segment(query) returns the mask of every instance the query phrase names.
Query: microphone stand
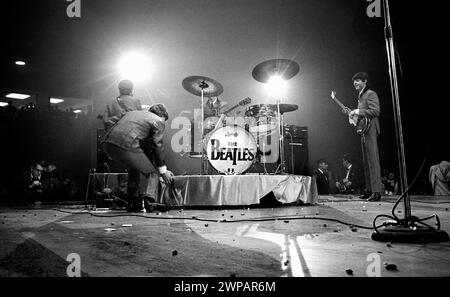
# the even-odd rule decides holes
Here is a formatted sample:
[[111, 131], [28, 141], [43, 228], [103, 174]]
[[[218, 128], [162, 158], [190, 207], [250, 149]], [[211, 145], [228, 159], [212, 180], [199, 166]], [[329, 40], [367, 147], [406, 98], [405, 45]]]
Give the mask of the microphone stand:
[[[410, 188], [414, 182], [408, 187], [404, 145], [401, 117], [397, 75], [394, 44], [393, 37], [388, 0], [383, 0], [385, 29], [386, 45], [390, 80], [391, 92], [393, 103], [394, 115], [400, 171], [400, 183], [402, 194], [392, 209], [392, 216], [384, 215], [380, 215], [376, 216], [373, 222], [374, 231], [372, 235], [372, 240], [387, 242], [419, 243], [428, 242], [438, 242], [450, 240], [449, 235], [444, 231], [440, 229], [440, 224], [439, 217], [435, 214], [426, 218], [420, 219], [411, 215], [411, 208], [409, 192]], [[404, 218], [400, 219], [395, 214], [395, 208], [403, 198]], [[423, 222], [432, 218], [436, 218], [436, 228]], [[377, 219], [383, 217], [391, 219], [386, 221], [380, 226], [376, 226]]]

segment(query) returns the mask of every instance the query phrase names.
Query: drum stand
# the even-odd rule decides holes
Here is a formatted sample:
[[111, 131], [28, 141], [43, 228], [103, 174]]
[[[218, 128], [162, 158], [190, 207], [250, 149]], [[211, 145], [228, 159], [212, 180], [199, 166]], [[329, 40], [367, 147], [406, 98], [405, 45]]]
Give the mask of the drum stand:
[[201, 139], [201, 175], [205, 175], [207, 168], [207, 159], [205, 155], [205, 147], [204, 122], [204, 89], [208, 87], [207, 83], [203, 81], [199, 85], [201, 91]]
[[285, 162], [284, 149], [284, 135], [283, 126], [284, 128], [283, 121], [283, 117], [280, 111], [280, 103], [281, 99], [280, 99], [278, 100], [277, 101], [277, 108], [279, 124], [280, 139], [279, 142], [280, 158], [280, 162], [279, 166], [278, 166], [275, 174], [285, 174], [286, 172]]

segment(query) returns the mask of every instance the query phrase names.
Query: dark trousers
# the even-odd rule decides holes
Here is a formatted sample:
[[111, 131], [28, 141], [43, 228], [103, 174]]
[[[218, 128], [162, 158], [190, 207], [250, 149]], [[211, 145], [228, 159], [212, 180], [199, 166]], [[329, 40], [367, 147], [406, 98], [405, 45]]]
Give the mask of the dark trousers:
[[132, 197], [149, 196], [157, 199], [158, 197], [159, 175], [157, 170], [147, 155], [143, 152], [134, 152], [123, 149], [113, 144], [108, 143], [104, 143], [103, 148], [106, 154], [112, 159], [123, 164], [128, 170], [128, 177], [127, 194]]
[[371, 126], [369, 130], [365, 136], [361, 137], [361, 142], [363, 159], [363, 163], [365, 179], [366, 190], [373, 192], [381, 192], [382, 185], [381, 178], [381, 173], [377, 140], [377, 134], [375, 126]]

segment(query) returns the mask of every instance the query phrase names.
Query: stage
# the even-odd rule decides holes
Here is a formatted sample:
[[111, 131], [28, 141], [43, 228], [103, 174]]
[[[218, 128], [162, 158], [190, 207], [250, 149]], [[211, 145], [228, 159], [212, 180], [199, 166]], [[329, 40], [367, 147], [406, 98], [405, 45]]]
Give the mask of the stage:
[[[379, 214], [389, 214], [397, 197], [384, 195], [381, 202], [370, 203], [351, 196], [320, 196], [317, 205], [284, 206], [271, 208], [239, 208], [215, 207], [211, 209], [175, 208], [165, 212], [141, 213], [128, 213], [123, 210], [100, 210], [89, 204], [86, 209], [82, 202], [77, 205], [46, 205], [17, 208], [0, 207], [0, 276], [48, 276], [67, 277], [68, 255], [78, 254], [81, 260], [81, 276], [108, 277], [132, 276], [179, 277], [211, 276], [222, 277], [296, 277], [300, 276], [323, 277], [368, 277], [376, 273], [382, 277], [406, 277], [417, 276], [438, 277], [450, 275], [450, 243], [408, 244], [378, 242], [371, 240], [373, 218]], [[443, 231], [450, 232], [450, 197], [413, 196], [411, 200], [414, 215], [424, 217], [435, 213], [439, 215]], [[395, 264], [398, 270], [386, 270], [385, 263]]]

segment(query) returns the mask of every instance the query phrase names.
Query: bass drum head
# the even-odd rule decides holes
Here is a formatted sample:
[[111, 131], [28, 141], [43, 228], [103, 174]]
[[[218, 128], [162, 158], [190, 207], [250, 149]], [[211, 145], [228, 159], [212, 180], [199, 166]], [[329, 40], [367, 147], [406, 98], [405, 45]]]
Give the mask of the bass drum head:
[[241, 174], [251, 167], [256, 157], [257, 149], [256, 142], [252, 135], [243, 128], [236, 125], [233, 126], [227, 126], [219, 129], [212, 134], [208, 140], [206, 149], [208, 161], [218, 171], [224, 174], [230, 175]]

